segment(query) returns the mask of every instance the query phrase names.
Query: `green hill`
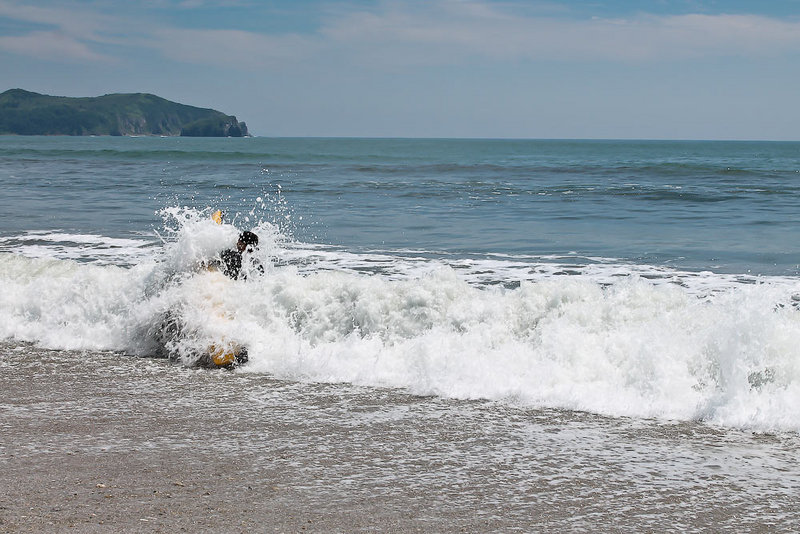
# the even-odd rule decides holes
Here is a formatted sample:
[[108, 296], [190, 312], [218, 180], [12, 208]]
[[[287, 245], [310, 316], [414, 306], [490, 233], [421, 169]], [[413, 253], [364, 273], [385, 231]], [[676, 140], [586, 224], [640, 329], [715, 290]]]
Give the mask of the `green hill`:
[[236, 117], [214, 110], [195, 107], [172, 102], [154, 95], [142, 93], [126, 94], [111, 94], [98, 97], [73, 98], [44, 95], [19, 89], [12, 89], [0, 94], [0, 134], [40, 135], [150, 135], [216, 137], [240, 137], [248, 135], [245, 123], [237, 121]]

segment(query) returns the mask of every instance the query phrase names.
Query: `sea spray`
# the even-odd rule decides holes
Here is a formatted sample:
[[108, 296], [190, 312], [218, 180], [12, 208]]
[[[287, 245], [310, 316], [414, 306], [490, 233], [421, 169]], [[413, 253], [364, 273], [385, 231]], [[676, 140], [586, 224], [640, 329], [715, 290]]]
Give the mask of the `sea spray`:
[[[586, 410], [615, 415], [712, 420], [726, 425], [731, 416], [744, 425], [770, 426], [758, 413], [726, 413], [733, 404], [748, 406], [748, 398], [769, 394], [783, 399], [798, 382], [798, 350], [786, 342], [788, 332], [800, 335], [800, 326], [794, 309], [780, 308], [761, 302], [762, 287], [737, 289], [719, 302], [697, 299], [674, 287], [656, 287], [644, 280], [630, 280], [605, 288], [590, 281], [567, 277], [539, 284], [525, 284], [518, 290], [473, 288], [448, 272], [442, 272], [414, 281], [390, 281], [346, 275], [283, 276], [267, 282], [261, 297], [268, 299], [269, 320], [251, 331], [251, 369], [270, 372], [277, 376], [408, 388], [416, 393], [468, 398], [510, 399], [531, 405]], [[742, 323], [743, 310], [749, 327]]]
[[[250, 221], [261, 239], [256, 258], [266, 272], [250, 271], [247, 279], [233, 281], [202, 269], [223, 249], [234, 245], [239, 228], [213, 223], [204, 211], [171, 207], [164, 211], [163, 243], [133, 265], [124, 267], [49, 258], [30, 258], [14, 253], [0, 253], [0, 279], [2, 286], [0, 337], [60, 349], [109, 349], [142, 356], [165, 354], [190, 366], [211, 345], [224, 340], [247, 346], [250, 360], [241, 372], [267, 373], [277, 378], [403, 388], [416, 394], [513, 402], [529, 406], [582, 410], [609, 415], [707, 421], [726, 426], [767, 430], [799, 430], [800, 418], [794, 408], [800, 400], [800, 316], [794, 306], [797, 282], [779, 277], [755, 280], [704, 273], [690, 273], [601, 262], [569, 271], [549, 263], [497, 258], [469, 261], [382, 254], [358, 254], [294, 242], [270, 223]], [[164, 330], [171, 319], [181, 326], [175, 331]]]
[[48, 348], [71, 349], [126, 350], [127, 333], [131, 325], [130, 313], [144, 298], [144, 289], [153, 266], [146, 264], [130, 268], [84, 264], [69, 260], [31, 258], [0, 252], [0, 279], [3, 290], [0, 299], [0, 338], [34, 342]]

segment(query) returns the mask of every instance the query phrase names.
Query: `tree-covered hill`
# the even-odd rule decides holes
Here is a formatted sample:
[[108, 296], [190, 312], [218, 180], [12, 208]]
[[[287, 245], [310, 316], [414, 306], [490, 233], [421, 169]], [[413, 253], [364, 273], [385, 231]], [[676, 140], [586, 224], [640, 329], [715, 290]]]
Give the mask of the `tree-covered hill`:
[[236, 137], [246, 136], [248, 132], [244, 122], [238, 122], [235, 116], [226, 115], [222, 112], [175, 103], [151, 94], [140, 93], [126, 94], [111, 94], [98, 97], [73, 98], [44, 95], [19, 89], [12, 89], [0, 94], [0, 134], [39, 135], [146, 135], [221, 137], [229, 136]]

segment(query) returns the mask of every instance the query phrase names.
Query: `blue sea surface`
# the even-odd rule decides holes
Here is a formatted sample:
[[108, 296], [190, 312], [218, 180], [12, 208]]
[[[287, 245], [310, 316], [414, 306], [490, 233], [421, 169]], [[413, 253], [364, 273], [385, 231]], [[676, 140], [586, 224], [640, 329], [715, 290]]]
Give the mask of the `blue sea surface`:
[[40, 231], [125, 237], [152, 235], [162, 223], [156, 212], [166, 207], [223, 208], [239, 228], [267, 218], [297, 241], [333, 245], [349, 251], [409, 251], [426, 256], [574, 256], [578, 262], [593, 258], [698, 271], [797, 276], [800, 266], [800, 142], [613, 141], [269, 138], [209, 139], [143, 137], [135, 138], [11, 137], [0, 137], [0, 177], [5, 207], [0, 237]]
[[[787, 431], [800, 429], [796, 406], [800, 397], [800, 266], [800, 143], [752, 142], [365, 139], [1, 137], [0, 172], [4, 203], [0, 240], [0, 341], [29, 342], [39, 347], [66, 351], [107, 350], [142, 356], [164, 355], [191, 367], [217, 346], [246, 347], [249, 357], [245, 370], [282, 379], [400, 388], [413, 393], [459, 399], [486, 399], [540, 408], [576, 410], [606, 415], [707, 422], [733, 428]], [[260, 235], [260, 245], [245, 258], [248, 278], [232, 281], [207, 269], [244, 229]], [[214, 224], [209, 215], [218, 208], [226, 212], [223, 225]]]
[[[181, 458], [194, 475], [206, 454], [234, 486], [247, 486], [247, 502], [287, 503], [294, 517], [304, 508], [324, 515], [342, 510], [428, 530], [509, 531], [663, 531], [800, 531], [797, 449], [800, 437], [800, 143], [752, 142], [364, 139], [0, 137], [0, 393], [0, 427], [29, 429], [7, 446], [16, 453], [7, 487], [25, 485], [24, 467], [39, 462], [38, 474], [70, 454], [69, 466], [126, 459], [121, 469]], [[240, 231], [253, 229], [260, 244], [242, 255], [242, 276], [233, 279], [216, 268], [223, 252], [235, 246]], [[215, 369], [212, 356], [223, 350], [240, 357], [235, 368]], [[99, 472], [87, 490], [105, 487], [118, 493], [126, 488]], [[63, 523], [77, 517], [46, 503]], [[202, 482], [189, 478], [184, 489], [203, 491]], [[217, 208], [226, 212], [222, 225], [210, 218]], [[259, 495], [257, 481], [272, 488]]]

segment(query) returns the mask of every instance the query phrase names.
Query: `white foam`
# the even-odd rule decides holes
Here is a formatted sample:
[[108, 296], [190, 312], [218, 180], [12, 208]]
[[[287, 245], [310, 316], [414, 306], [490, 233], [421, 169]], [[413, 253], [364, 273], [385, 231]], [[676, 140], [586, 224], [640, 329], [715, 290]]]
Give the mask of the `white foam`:
[[702, 297], [742, 285], [763, 284], [777, 285], [800, 291], [800, 285], [795, 278], [778, 276], [756, 276], [744, 274], [720, 274], [708, 272], [683, 271], [668, 267], [627, 263], [611, 258], [577, 256], [560, 256], [484, 255], [466, 258], [443, 252], [405, 251], [372, 251], [356, 253], [329, 246], [288, 242], [273, 253], [273, 257], [284, 263], [296, 265], [300, 271], [309, 273], [327, 270], [342, 272], [378, 274], [389, 279], [414, 279], [446, 266], [456, 270], [461, 278], [473, 284], [481, 286], [503, 285], [514, 286], [524, 282], [542, 281], [557, 276], [582, 276], [602, 285], [612, 285], [625, 278], [642, 278], [650, 280], [654, 285], [678, 285], [693, 295]]
[[133, 265], [153, 256], [157, 241], [151, 237], [139, 239], [116, 238], [92, 234], [76, 234], [60, 232], [30, 231], [20, 235], [0, 237], [0, 252], [9, 252], [33, 258], [47, 258], [70, 259], [83, 262], [89, 262], [105, 265]]
[[[776, 300], [786, 299], [781, 289], [762, 286], [741, 287], [709, 300], [696, 299], [677, 287], [658, 286], [636, 278], [605, 288], [583, 277], [561, 277], [536, 283], [526, 283], [516, 290], [474, 288], [446, 268], [417, 280], [391, 281], [331, 273], [306, 276], [278, 276], [265, 283], [258, 310], [240, 315], [251, 327], [242, 332], [251, 347], [251, 368], [285, 377], [409, 388], [416, 393], [469, 398], [511, 399], [527, 404], [585, 410], [613, 415], [710, 420], [720, 424], [764, 428], [798, 428], [800, 418], [785, 410], [797, 398], [800, 352], [791, 340], [800, 333], [800, 320], [794, 307], [775, 308]], [[764, 409], [768, 403], [776, 403], [776, 412]]]
[[250, 361], [241, 371], [267, 373], [282, 378], [404, 388], [417, 394], [464, 398], [485, 398], [534, 406], [576, 409], [611, 415], [707, 421], [726, 426], [764, 430], [800, 430], [800, 344], [800, 315], [795, 306], [800, 283], [790, 278], [755, 278], [679, 272], [660, 267], [635, 266], [576, 258], [553, 258], [540, 262], [526, 258], [393, 255], [386, 251], [355, 254], [333, 248], [291, 242], [266, 223], [256, 227], [262, 242], [256, 254], [267, 271], [236, 282], [196, 267], [236, 241], [237, 228], [212, 223], [203, 213], [169, 209], [163, 247], [134, 266], [124, 267], [0, 253], [0, 339], [28, 340], [50, 348], [119, 350], [135, 354], [152, 354], [166, 343], [161, 335], [166, 317], [180, 321], [181, 335], [167, 339], [168, 349], [188, 362], [211, 344], [222, 341], [247, 345]]

